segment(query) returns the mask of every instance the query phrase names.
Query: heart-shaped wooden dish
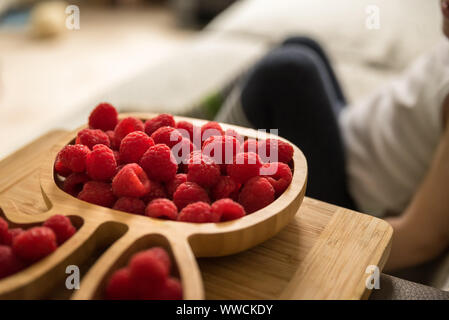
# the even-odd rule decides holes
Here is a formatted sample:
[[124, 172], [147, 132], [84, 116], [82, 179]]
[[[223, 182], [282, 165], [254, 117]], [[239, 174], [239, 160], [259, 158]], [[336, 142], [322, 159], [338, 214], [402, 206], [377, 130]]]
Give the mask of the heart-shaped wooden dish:
[[[276, 200], [265, 208], [237, 220], [227, 222], [197, 224], [155, 219], [143, 216], [135, 215], [91, 204], [77, 199], [66, 193], [58, 187], [53, 167], [57, 153], [64, 146], [74, 140], [77, 130], [54, 146], [42, 166], [40, 177], [42, 194], [49, 210], [43, 214], [32, 216], [21, 214], [11, 202], [2, 203], [2, 208], [6, 216], [13, 224], [25, 226], [40, 223], [55, 214], [62, 214], [70, 217], [79, 228], [78, 232], [51, 255], [22, 271], [0, 281], [0, 298], [42, 298], [41, 292], [53, 286], [58, 277], [51, 275], [64, 273], [67, 265], [84, 261], [93, 254], [94, 248], [103, 243], [112, 243], [104, 253], [96, 260], [82, 279], [80, 287], [73, 295], [72, 299], [102, 299], [107, 278], [117, 269], [124, 266], [134, 253], [155, 246], [164, 246], [174, 259], [175, 274], [181, 278], [184, 299], [204, 299], [205, 295], [200, 272], [195, 257], [212, 257], [229, 255], [249, 249], [272, 237], [288, 224], [297, 212], [305, 195], [307, 174], [307, 164], [303, 153], [294, 144], [293, 169], [293, 179], [287, 190]], [[221, 123], [223, 129], [233, 129], [246, 138], [260, 138], [260, 133], [255, 130]], [[143, 120], [156, 116], [152, 114], [123, 114], [119, 117], [133, 116]], [[207, 121], [182, 117], [175, 117], [176, 121], [186, 120], [200, 126]], [[267, 133], [263, 138], [275, 138], [285, 140]]]

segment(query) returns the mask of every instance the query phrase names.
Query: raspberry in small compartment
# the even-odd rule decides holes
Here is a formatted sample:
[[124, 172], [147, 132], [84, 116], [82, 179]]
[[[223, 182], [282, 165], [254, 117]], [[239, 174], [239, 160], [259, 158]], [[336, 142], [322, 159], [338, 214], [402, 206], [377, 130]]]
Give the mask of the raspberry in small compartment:
[[136, 118], [132, 117], [127, 117], [120, 121], [117, 125], [114, 130], [115, 138], [117, 142], [121, 141], [122, 139], [130, 133], [136, 131], [144, 131], [144, 125], [142, 121]]
[[210, 205], [208, 203], [199, 201], [199, 202], [190, 203], [181, 210], [178, 216], [178, 221], [198, 223], [219, 222], [221, 217], [219, 216], [217, 212], [213, 212]]
[[11, 241], [11, 236], [8, 231], [8, 225], [7, 221], [0, 217], [0, 245], [4, 245], [5, 244], [9, 245], [9, 244]]
[[145, 122], [145, 132], [150, 136], [158, 129], [165, 126], [171, 127], [175, 127], [175, 121], [172, 115], [168, 114], [161, 114], [153, 118], [149, 119]]
[[103, 181], [107, 181], [114, 177], [117, 168], [117, 164], [115, 156], [113, 151], [108, 147], [104, 145], [95, 145], [92, 151], [87, 155], [86, 160], [86, 167], [88, 175], [94, 180]]
[[186, 206], [189, 204], [200, 201], [210, 203], [210, 200], [206, 190], [197, 184], [192, 182], [185, 182], [180, 185], [176, 190], [173, 196], [173, 202], [177, 205], [178, 210], [182, 210]]
[[239, 203], [244, 207], [247, 214], [253, 213], [254, 212], [265, 207], [274, 201], [275, 191], [273, 187], [267, 179], [262, 177], [253, 177], [245, 183], [239, 195]]
[[242, 217], [246, 215], [244, 208], [238, 203], [229, 198], [225, 198], [214, 202], [211, 207], [212, 213], [216, 216], [220, 217], [220, 221], [228, 221], [237, 219]]
[[114, 129], [118, 122], [118, 115], [117, 111], [111, 104], [107, 103], [99, 103], [94, 109], [91, 113], [89, 117], [88, 123], [90, 128], [95, 129], [99, 129], [105, 131], [110, 130], [114, 130]]
[[113, 207], [113, 209], [130, 213], [134, 214], [143, 215], [145, 211], [145, 202], [138, 198], [128, 197], [120, 197], [115, 203]]
[[260, 157], [263, 162], [279, 162], [288, 163], [292, 159], [294, 151], [293, 147], [288, 143], [278, 139], [267, 139], [259, 142], [258, 147]]
[[21, 259], [28, 262], [34, 262], [39, 260], [47, 256], [51, 253], [57, 249], [57, 243], [56, 236], [52, 229], [45, 227], [34, 227], [25, 231], [19, 235], [14, 239], [12, 247], [14, 254], [18, 256]]
[[261, 174], [264, 174], [264, 170], [267, 174], [266, 177], [273, 187], [275, 191], [276, 196], [280, 195], [287, 189], [290, 184], [292, 180], [292, 173], [290, 168], [287, 164], [280, 162], [270, 163], [264, 164], [261, 170]]
[[91, 180], [89, 176], [87, 174], [83, 173], [73, 173], [67, 177], [64, 181], [63, 186], [63, 190], [73, 196], [77, 197], [79, 193], [82, 189], [85, 183]]
[[134, 300], [138, 298], [136, 290], [131, 280], [130, 276], [130, 272], [129, 268], [123, 268], [114, 272], [110, 278], [109, 277], [108, 283], [106, 289], [106, 299], [111, 300]]
[[162, 300], [181, 300], [182, 298], [182, 288], [181, 284], [179, 280], [175, 278], [167, 278], [161, 288], [159, 292], [159, 293], [155, 298], [155, 299]]
[[84, 172], [86, 168], [86, 156], [90, 153], [90, 149], [87, 146], [79, 144], [74, 145], [66, 145], [58, 154], [57, 158], [60, 162], [59, 164], [65, 168], [74, 172]]
[[145, 133], [141, 131], [130, 132], [121, 142], [120, 145], [120, 159], [122, 163], [138, 163], [143, 155], [149, 148], [155, 144], [152, 138]]
[[77, 133], [76, 144], [81, 144], [87, 146], [91, 151], [95, 145], [101, 144], [110, 147], [110, 141], [108, 135], [104, 132], [98, 129], [84, 129], [80, 131]]
[[150, 179], [156, 181], [165, 182], [169, 181], [175, 177], [177, 170], [177, 164], [175, 159], [170, 149], [167, 145], [163, 144], [156, 144], [148, 149], [141, 159], [140, 162], [141, 167], [144, 169]]
[[151, 188], [150, 181], [147, 176], [145, 172], [139, 165], [133, 163], [124, 166], [121, 170], [117, 173], [112, 181], [112, 190], [114, 194], [118, 197], [135, 197], [137, 198], [142, 197], [149, 193]]
[[159, 198], [160, 199], [155, 199], [150, 202], [147, 206], [145, 210], [145, 215], [149, 217], [156, 218], [172, 220], [176, 220], [178, 215], [178, 210], [175, 204], [171, 200], [167, 199]]
[[187, 181], [196, 183], [201, 186], [206, 187], [211, 187], [215, 185], [218, 181], [220, 177], [220, 167], [215, 163], [213, 159], [203, 154], [199, 151], [193, 151], [187, 163], [188, 167], [187, 172]]
[[227, 174], [236, 181], [241, 183], [245, 183], [247, 181], [251, 178], [259, 175], [260, 169], [262, 165], [258, 155], [255, 153], [250, 152], [246, 153], [240, 153], [236, 155], [232, 164], [227, 165]]
[[103, 182], [95, 181], [90, 181], [85, 183], [82, 190], [78, 195], [78, 199], [94, 204], [107, 207], [112, 207], [116, 199], [112, 191], [111, 185], [107, 183]]
[[0, 279], [4, 278], [13, 274], [23, 269], [25, 265], [15, 254], [10, 246], [0, 245]]
[[42, 225], [51, 229], [55, 233], [58, 245], [62, 244], [74, 235], [76, 231], [76, 229], [73, 225], [68, 217], [61, 215], [55, 215], [44, 221], [46, 222]]

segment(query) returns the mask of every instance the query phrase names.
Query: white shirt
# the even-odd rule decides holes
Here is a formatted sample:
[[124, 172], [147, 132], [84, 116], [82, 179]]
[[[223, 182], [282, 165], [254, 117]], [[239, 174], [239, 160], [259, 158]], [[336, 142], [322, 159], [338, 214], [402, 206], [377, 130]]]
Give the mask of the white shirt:
[[415, 62], [401, 77], [379, 90], [362, 102], [343, 109], [339, 119], [346, 152], [349, 189], [360, 211], [380, 216], [387, 212], [401, 213], [411, 199], [427, 171], [442, 132], [442, 107], [444, 99], [449, 92], [449, 41], [444, 39], [434, 48]]

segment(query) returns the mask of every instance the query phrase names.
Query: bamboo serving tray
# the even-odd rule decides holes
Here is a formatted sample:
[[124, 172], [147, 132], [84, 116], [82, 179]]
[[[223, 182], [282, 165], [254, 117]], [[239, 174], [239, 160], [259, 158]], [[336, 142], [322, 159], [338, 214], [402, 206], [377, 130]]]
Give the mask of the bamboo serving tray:
[[[293, 182], [280, 198], [265, 208], [238, 220], [215, 224], [197, 224], [158, 220], [93, 205], [74, 198], [57, 187], [53, 171], [53, 165], [56, 154], [63, 146], [74, 139], [76, 132], [54, 131], [42, 137], [0, 162], [0, 208], [12, 225], [26, 227], [38, 224], [55, 214], [63, 214], [70, 217], [79, 230], [75, 235], [52, 254], [22, 271], [0, 281], [0, 299], [66, 298], [79, 299], [101, 299], [108, 276], [115, 270], [125, 265], [133, 253], [156, 245], [166, 247], [175, 262], [175, 274], [181, 278], [185, 299], [325, 299], [365, 299], [370, 293], [365, 287], [366, 267], [372, 264], [382, 268], [388, 256], [392, 232], [391, 227], [382, 220], [310, 199], [304, 197], [307, 171], [305, 158], [295, 146]], [[66, 268], [69, 264], [80, 266], [82, 279], [79, 290], [72, 291], [65, 288]], [[225, 129], [232, 128], [247, 137], [255, 137], [255, 130], [222, 124]], [[142, 119], [154, 116], [150, 114], [132, 114]], [[203, 120], [184, 118], [201, 126]]]

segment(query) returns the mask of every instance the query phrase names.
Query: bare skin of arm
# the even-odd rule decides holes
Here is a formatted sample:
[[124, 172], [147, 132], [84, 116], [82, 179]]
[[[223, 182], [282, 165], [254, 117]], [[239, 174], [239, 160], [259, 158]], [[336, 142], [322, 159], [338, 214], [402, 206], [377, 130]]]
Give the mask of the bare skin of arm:
[[411, 202], [401, 216], [386, 219], [392, 226], [394, 230], [393, 239], [390, 257], [385, 268], [388, 271], [408, 267], [422, 263], [436, 257], [444, 251], [449, 245], [449, 125], [447, 125], [449, 118], [449, 94], [445, 99], [443, 107], [444, 131], [433, 158], [430, 168]]

